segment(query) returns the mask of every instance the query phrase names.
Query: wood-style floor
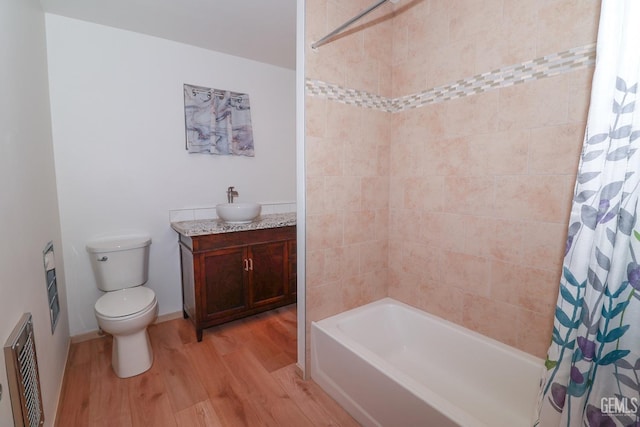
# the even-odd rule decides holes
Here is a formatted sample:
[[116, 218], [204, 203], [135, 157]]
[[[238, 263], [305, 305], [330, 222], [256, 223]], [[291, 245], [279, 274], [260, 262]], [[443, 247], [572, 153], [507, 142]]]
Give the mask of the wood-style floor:
[[149, 333], [154, 352], [154, 364], [150, 370], [138, 376], [126, 379], [116, 378], [110, 364], [112, 338], [106, 337], [71, 345], [56, 425], [60, 427], [102, 426], [107, 427], [164, 426], [274, 426], [359, 426], [354, 420], [313, 382], [301, 380], [295, 372], [296, 350], [296, 304], [205, 330], [202, 342], [197, 343], [194, 330], [189, 320], [177, 319], [149, 326]]

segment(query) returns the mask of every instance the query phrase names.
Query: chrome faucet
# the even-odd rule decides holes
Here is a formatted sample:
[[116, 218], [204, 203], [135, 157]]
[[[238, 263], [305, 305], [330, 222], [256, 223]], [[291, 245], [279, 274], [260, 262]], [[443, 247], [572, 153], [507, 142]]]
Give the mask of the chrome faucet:
[[238, 197], [238, 195], [239, 195], [237, 191], [235, 191], [233, 186], [229, 186], [227, 190], [227, 195], [228, 203], [233, 203], [234, 199], [234, 197]]

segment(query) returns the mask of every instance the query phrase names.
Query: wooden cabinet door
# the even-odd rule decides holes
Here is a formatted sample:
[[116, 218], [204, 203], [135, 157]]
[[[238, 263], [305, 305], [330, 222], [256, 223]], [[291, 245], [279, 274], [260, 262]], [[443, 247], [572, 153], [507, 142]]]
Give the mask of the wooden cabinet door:
[[240, 247], [211, 251], [203, 254], [203, 272], [202, 281], [204, 285], [201, 290], [204, 294], [199, 296], [199, 301], [202, 305], [203, 320], [209, 320], [239, 312], [248, 308], [248, 289], [245, 285], [248, 278], [248, 272], [243, 267], [246, 258], [244, 248]]
[[287, 293], [288, 281], [288, 272], [287, 241], [281, 241], [248, 246], [248, 256], [251, 261], [250, 280], [250, 299], [252, 307], [274, 303], [285, 299]]

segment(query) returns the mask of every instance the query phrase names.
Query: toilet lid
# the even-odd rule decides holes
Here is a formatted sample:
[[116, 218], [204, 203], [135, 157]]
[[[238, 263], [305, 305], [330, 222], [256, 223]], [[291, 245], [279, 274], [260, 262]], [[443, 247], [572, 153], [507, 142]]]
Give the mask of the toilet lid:
[[107, 317], [119, 317], [128, 316], [144, 310], [154, 303], [155, 299], [155, 293], [149, 288], [142, 286], [124, 289], [107, 293], [99, 298], [95, 305], [95, 310], [101, 315]]

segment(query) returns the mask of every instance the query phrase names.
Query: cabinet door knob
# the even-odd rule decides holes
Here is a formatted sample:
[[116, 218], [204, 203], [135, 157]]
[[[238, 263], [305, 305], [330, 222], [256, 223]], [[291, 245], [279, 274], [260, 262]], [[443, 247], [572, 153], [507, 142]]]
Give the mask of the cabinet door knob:
[[250, 258], [248, 259], [249, 263], [249, 270], [253, 271], [253, 262], [252, 258]]
[[247, 271], [249, 271], [249, 263], [248, 259], [244, 259], [243, 262], [244, 266], [244, 270]]

